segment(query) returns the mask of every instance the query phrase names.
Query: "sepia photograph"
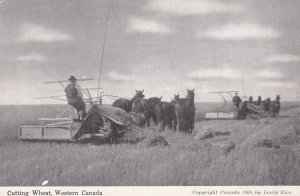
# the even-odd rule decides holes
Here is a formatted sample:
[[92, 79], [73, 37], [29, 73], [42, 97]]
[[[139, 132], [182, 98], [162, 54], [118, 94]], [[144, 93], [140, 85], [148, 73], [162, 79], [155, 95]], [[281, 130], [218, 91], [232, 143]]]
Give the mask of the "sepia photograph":
[[[197, 186], [224, 186], [224, 190], [203, 192], [199, 189], [193, 189], [188, 195], [295, 195], [284, 186], [299, 187], [300, 181], [300, 0], [91, 0], [0, 0], [0, 112], [0, 187], [15, 187], [11, 189], [5, 189], [4, 196], [59, 195], [104, 195], [100, 189], [78, 189], [78, 187], [120, 187]], [[274, 186], [278, 188], [258, 194], [254, 192], [240, 192], [229, 188], [239, 186]], [[35, 190], [26, 187], [77, 187], [73, 189]], [[25, 192], [16, 187], [24, 187]]]

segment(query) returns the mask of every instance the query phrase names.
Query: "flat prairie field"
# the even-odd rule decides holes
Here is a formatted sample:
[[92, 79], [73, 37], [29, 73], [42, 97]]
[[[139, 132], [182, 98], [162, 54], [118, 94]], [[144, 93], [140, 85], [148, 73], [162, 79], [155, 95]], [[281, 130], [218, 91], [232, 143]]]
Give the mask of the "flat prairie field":
[[207, 121], [202, 118], [204, 112], [221, 110], [221, 104], [215, 103], [196, 103], [195, 131], [191, 134], [167, 130], [159, 133], [154, 125], [148, 128], [142, 128], [145, 138], [141, 141], [133, 144], [124, 142], [116, 144], [92, 144], [41, 142], [29, 142], [19, 141], [17, 135], [17, 128], [21, 125], [33, 125], [41, 124], [36, 118], [41, 117], [53, 117], [69, 106], [61, 105], [42, 105], [0, 106], [0, 186], [38, 186], [47, 180], [49, 185], [65, 186], [72, 185], [96, 186], [157, 185], [200, 185], [204, 186], [213, 185], [300, 185], [300, 104], [295, 102], [287, 102], [282, 104], [279, 118], [265, 118], [258, 120], [249, 119], [243, 120], [213, 120]]

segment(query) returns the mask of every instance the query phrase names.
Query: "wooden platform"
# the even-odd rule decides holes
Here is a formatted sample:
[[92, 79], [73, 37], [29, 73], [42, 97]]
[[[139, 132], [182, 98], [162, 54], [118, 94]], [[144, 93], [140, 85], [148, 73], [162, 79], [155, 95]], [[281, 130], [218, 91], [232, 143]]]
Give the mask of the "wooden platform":
[[236, 113], [234, 112], [209, 112], [204, 114], [204, 118], [207, 120], [232, 120], [236, 118]]
[[63, 141], [71, 141], [75, 140], [73, 138], [74, 134], [78, 131], [82, 123], [78, 122], [70, 122], [72, 123], [67, 123], [62, 125], [56, 126], [20, 126], [18, 130], [18, 135], [19, 139], [24, 140], [44, 140]]

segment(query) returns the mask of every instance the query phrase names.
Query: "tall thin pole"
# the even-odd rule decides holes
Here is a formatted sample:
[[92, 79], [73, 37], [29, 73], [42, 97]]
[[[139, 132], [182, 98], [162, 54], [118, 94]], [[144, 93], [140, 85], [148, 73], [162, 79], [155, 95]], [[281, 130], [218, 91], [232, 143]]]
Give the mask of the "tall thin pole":
[[245, 101], [245, 92], [244, 83], [242, 71], [241, 69], [241, 79], [243, 91], [244, 96], [243, 94], [243, 98]]
[[101, 78], [103, 63], [104, 54], [105, 50], [106, 41], [107, 31], [108, 24], [110, 12], [110, 0], [108, 0], [108, 9], [106, 17], [105, 31], [104, 34], [103, 46], [102, 49], [101, 62], [99, 70], [98, 88], [97, 93], [97, 100], [99, 97], [99, 93]]

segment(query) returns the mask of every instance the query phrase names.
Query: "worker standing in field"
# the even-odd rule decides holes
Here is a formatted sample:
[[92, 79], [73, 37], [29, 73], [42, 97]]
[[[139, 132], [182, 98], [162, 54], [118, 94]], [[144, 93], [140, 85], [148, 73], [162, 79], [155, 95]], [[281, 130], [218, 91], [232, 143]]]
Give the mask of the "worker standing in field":
[[253, 103], [253, 96], [250, 96], [249, 99], [249, 103]]
[[234, 97], [233, 98], [233, 102], [234, 106], [238, 109], [240, 108], [240, 104], [242, 101], [240, 97], [238, 96], [238, 92], [236, 92]]
[[82, 120], [84, 119], [86, 115], [86, 111], [85, 104], [83, 100], [83, 96], [81, 87], [80, 86], [77, 82], [77, 79], [74, 77], [76, 76], [71, 75], [68, 80], [69, 80], [69, 84], [67, 85], [65, 89], [67, 100], [69, 105], [73, 106], [76, 110], [78, 115], [78, 120]]

